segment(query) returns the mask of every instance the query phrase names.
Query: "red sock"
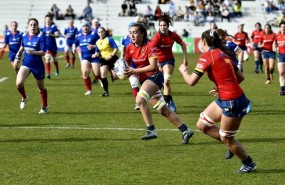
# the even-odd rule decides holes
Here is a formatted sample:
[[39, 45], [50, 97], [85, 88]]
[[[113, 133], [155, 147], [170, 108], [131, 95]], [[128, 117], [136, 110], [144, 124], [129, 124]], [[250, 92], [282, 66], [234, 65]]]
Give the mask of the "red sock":
[[54, 63], [57, 73], [59, 71], [58, 62], [59, 61], [54, 61]]
[[134, 97], [135, 99], [137, 95], [137, 94], [139, 91], [139, 87], [135, 87], [137, 88], [132, 88], [132, 93]]
[[87, 90], [90, 91], [92, 90], [91, 81], [90, 77], [87, 78], [89, 79], [83, 79]]
[[75, 61], [75, 55], [73, 53], [72, 58], [72, 64], [74, 67]]
[[47, 74], [50, 74], [50, 70], [51, 66], [50, 63], [46, 63], [46, 66]]
[[42, 107], [45, 107], [43, 108], [47, 107], [48, 103], [47, 105], [47, 91], [45, 88], [42, 92], [41, 90], [40, 93], [42, 100]]
[[22, 97], [23, 100], [27, 98], [24, 86], [23, 87], [17, 88]]
[[70, 58], [68, 54], [66, 56], [65, 54], [66, 63], [69, 64], [70, 62]]

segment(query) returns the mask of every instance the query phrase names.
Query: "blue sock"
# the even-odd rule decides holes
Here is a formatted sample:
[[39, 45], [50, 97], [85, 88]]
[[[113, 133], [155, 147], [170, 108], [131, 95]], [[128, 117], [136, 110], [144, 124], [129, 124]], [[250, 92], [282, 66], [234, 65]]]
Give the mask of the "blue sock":
[[257, 61], [259, 60], [255, 61], [255, 70], [258, 71], [259, 65], [259, 61]]
[[245, 165], [251, 165], [253, 161], [251, 157], [249, 156], [244, 160], [241, 162]]
[[154, 130], [155, 128], [155, 126], [153, 125], [149, 126], [147, 126], [147, 130]]
[[281, 86], [281, 91], [285, 91], [285, 86]]
[[183, 124], [178, 128], [182, 133], [188, 129], [187, 125]]

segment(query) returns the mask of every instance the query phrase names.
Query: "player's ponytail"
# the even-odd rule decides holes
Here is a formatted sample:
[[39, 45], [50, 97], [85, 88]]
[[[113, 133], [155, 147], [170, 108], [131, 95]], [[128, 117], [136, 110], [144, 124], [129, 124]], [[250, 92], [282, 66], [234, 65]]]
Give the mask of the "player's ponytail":
[[221, 39], [218, 34], [215, 30], [208, 30], [202, 33], [202, 40], [205, 40], [208, 46], [214, 48], [218, 48], [222, 51], [229, 56], [232, 56], [236, 54], [225, 46], [224, 45]]
[[164, 12], [159, 20], [159, 23], [162, 21], [166, 23], [168, 26], [169, 28], [169, 26], [173, 26], [173, 21], [169, 14], [170, 13]]

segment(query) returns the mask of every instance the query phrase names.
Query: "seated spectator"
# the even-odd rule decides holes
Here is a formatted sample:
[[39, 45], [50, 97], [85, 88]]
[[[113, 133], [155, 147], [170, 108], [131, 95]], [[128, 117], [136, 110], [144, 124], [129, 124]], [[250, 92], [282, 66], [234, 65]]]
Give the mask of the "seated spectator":
[[264, 2], [264, 8], [266, 13], [268, 14], [272, 13], [272, 4], [267, 0]]
[[149, 6], [151, 5], [148, 5], [146, 10], [145, 17], [149, 19], [150, 20], [154, 20], [154, 16], [153, 9]]
[[91, 20], [93, 18], [93, 14], [92, 9], [89, 2], [88, 4], [87, 2], [87, 6], [83, 9], [83, 14], [77, 19], [81, 20], [83, 19], [86, 20]]
[[197, 1], [196, 12], [200, 13], [205, 16], [206, 16], [205, 6], [202, 0], [198, 0], [200, 1]]
[[176, 14], [176, 6], [173, 1], [170, 1], [168, 8], [168, 12], [170, 16], [172, 19], [172, 20], [176, 20], [173, 18], [175, 18]]
[[155, 24], [153, 23], [149, 23], [149, 29], [147, 30], [148, 34], [148, 37], [151, 38], [152, 38], [157, 31], [155, 27]]
[[221, 9], [220, 7], [221, 17], [221, 22], [223, 22], [223, 20], [225, 17], [228, 21], [229, 23], [230, 21], [230, 13], [227, 7], [225, 6], [227, 5], [222, 4]]
[[74, 11], [71, 5], [68, 5], [68, 8], [66, 9], [65, 18], [68, 19], [73, 19], [71, 20], [75, 19], [75, 16]]
[[214, 16], [221, 16], [220, 9], [220, 4], [219, 6], [218, 2], [214, 2], [213, 6], [214, 8]]
[[182, 6], [179, 6], [177, 11], [176, 12], [176, 21], [183, 21], [184, 19], [184, 13], [181, 7]]
[[132, 0], [129, 4], [129, 16], [136, 16], [137, 14], [137, 10], [136, 5]]
[[57, 20], [62, 20], [63, 19], [63, 15], [58, 13], [60, 12], [60, 10], [57, 6], [56, 4], [53, 4], [50, 10], [52, 16]]
[[211, 3], [209, 0], [205, 6], [205, 10], [206, 14], [207, 15], [211, 14], [214, 15], [214, 7]]
[[203, 26], [204, 24], [204, 14], [203, 16], [202, 12], [196, 12], [196, 16], [194, 24], [196, 25], [194, 26]]
[[121, 12], [120, 16], [127, 16], [127, 13], [128, 5], [126, 0], [124, 0], [121, 6], [121, 8], [122, 12]]
[[234, 16], [237, 17], [242, 17], [242, 9], [241, 5], [237, 2], [236, 2], [233, 9], [234, 13]]
[[160, 19], [163, 12], [162, 11], [159, 5], [157, 5], [154, 13], [154, 20], [156, 21]]
[[206, 18], [206, 22], [213, 23], [211, 22], [215, 22], [215, 17], [213, 13], [211, 12], [210, 11]]
[[195, 2], [196, 1], [192, 0], [190, 2], [189, 8], [192, 12], [196, 12], [197, 6], [196, 8]]
[[183, 29], [183, 32], [182, 37], [188, 37], [189, 36], [189, 32], [185, 29]]
[[188, 6], [185, 6], [184, 20], [184, 21], [188, 22], [190, 18], [190, 15], [192, 12]]

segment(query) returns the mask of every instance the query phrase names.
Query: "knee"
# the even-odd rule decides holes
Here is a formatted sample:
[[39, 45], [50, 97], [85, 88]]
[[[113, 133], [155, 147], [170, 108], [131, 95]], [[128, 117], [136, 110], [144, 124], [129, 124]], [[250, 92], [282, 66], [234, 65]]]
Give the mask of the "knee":
[[23, 87], [24, 85], [24, 84], [21, 80], [20, 82], [16, 82], [16, 86], [18, 89]]

